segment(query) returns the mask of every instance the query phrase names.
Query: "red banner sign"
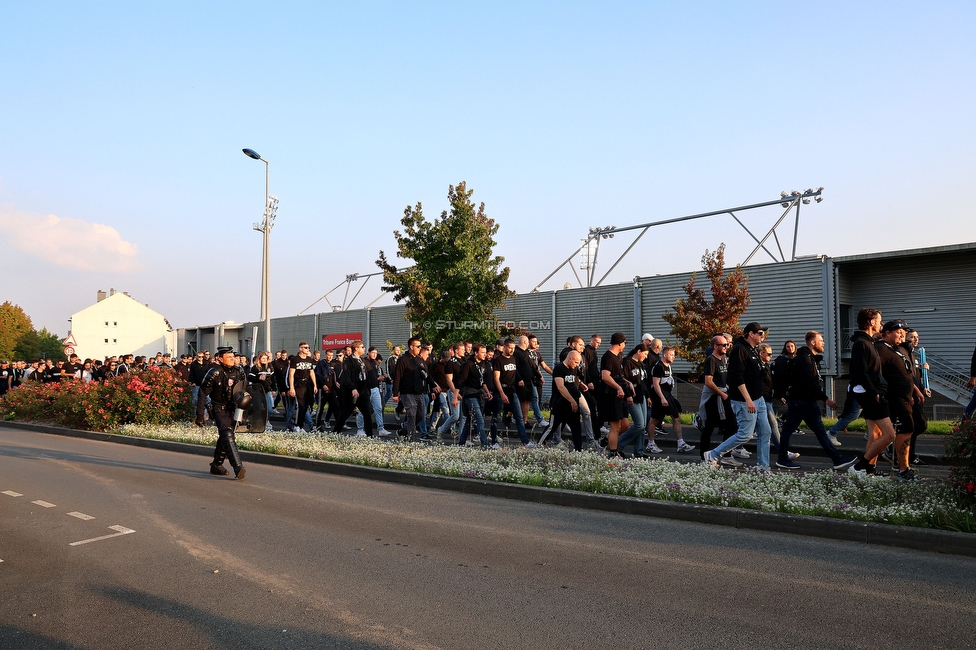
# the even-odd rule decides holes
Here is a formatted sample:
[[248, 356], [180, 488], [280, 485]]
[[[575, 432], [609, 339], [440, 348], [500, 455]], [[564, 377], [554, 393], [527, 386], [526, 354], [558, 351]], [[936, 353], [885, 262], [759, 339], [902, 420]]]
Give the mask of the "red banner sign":
[[348, 332], [350, 333], [327, 334], [322, 336], [321, 345], [321, 350], [325, 350], [342, 348], [347, 345], [351, 345], [354, 341], [362, 341], [363, 337], [362, 332]]

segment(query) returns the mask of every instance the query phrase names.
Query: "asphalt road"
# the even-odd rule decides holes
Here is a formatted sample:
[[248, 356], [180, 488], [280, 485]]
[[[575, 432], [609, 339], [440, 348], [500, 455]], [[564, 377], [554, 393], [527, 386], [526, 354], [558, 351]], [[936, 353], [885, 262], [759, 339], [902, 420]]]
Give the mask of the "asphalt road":
[[503, 500], [250, 464], [245, 481], [210, 476], [205, 457], [0, 428], [0, 648], [577, 648], [846, 647], [972, 648], [976, 603], [976, 559]]

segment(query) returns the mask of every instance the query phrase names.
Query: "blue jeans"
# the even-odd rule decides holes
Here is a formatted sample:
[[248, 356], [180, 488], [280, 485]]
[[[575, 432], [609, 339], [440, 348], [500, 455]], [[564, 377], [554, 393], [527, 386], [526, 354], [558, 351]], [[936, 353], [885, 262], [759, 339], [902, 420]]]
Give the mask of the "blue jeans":
[[539, 397], [540, 397], [538, 385], [532, 385], [532, 395], [530, 403], [530, 407], [537, 421], [542, 421], [543, 417], [540, 408]]
[[970, 402], [964, 410], [965, 417], [970, 418], [976, 409], [976, 390], [974, 390], [973, 396]]
[[479, 397], [468, 397], [463, 400], [464, 405], [468, 411], [468, 415], [461, 418], [461, 424], [460, 435], [458, 441], [458, 446], [463, 446], [466, 444], [468, 435], [467, 418], [470, 417], [475, 431], [478, 435], [482, 447], [488, 447], [488, 442], [485, 430], [481, 401]]
[[[711, 451], [712, 456], [716, 458], [735, 447], [746, 443], [751, 437], [754, 431], [757, 435], [757, 463], [759, 467], [768, 469], [770, 460], [769, 451], [771, 433], [768, 421], [766, 401], [761, 397], [753, 401], [757, 412], [749, 413], [745, 401], [731, 401], [732, 410], [735, 415], [738, 427], [737, 433], [724, 441], [717, 447]], [[785, 447], [782, 443], [781, 449]]]
[[814, 433], [818, 441], [832, 461], [834, 465], [838, 465], [844, 459], [828, 438], [823, 424], [821, 410], [818, 402], [802, 400], [788, 400], [787, 420], [784, 426], [780, 444], [778, 448], [778, 458], [780, 462], [786, 462], [788, 458], [789, 441], [793, 431], [797, 430], [801, 421], [805, 422]]
[[635, 399], [633, 404], [628, 405], [629, 412], [633, 421], [632, 425], [624, 432], [619, 435], [617, 449], [622, 450], [631, 444], [634, 444], [635, 456], [644, 456], [646, 445], [645, 429], [647, 405], [645, 398]]
[[419, 416], [417, 424], [422, 438], [426, 438], [428, 436], [427, 415], [429, 411], [430, 403], [429, 395], [425, 394], [421, 396], [422, 411]]
[[[380, 387], [370, 388], [370, 394], [369, 398], [373, 410], [373, 414], [377, 432], [384, 430], [383, 424], [382, 405], [380, 394]], [[356, 422], [358, 431], [364, 429], [364, 420], [361, 412], [357, 412]]]
[[834, 425], [830, 428], [829, 433], [835, 436], [839, 432], [846, 429], [849, 424], [859, 417], [861, 413], [861, 409], [853, 393], [848, 393], [847, 398], [849, 402], [845, 407], [846, 415], [842, 415]]
[[[515, 390], [511, 387], [507, 387], [505, 393], [509, 400], [509, 404], [516, 424], [520, 439], [523, 445], [528, 444], [529, 440], [524, 423], [522, 418], [521, 405]], [[498, 420], [502, 419], [505, 406], [501, 397], [501, 393], [495, 393], [495, 412], [493, 415], [491, 425], [491, 437], [493, 445], [497, 443], [497, 424]]]
[[448, 391], [439, 395], [439, 399], [441, 404], [441, 410], [444, 415], [444, 421], [438, 430], [438, 434], [443, 435], [448, 433], [456, 422], [458, 422], [460, 414], [460, 402], [455, 406], [453, 402], [453, 392]]

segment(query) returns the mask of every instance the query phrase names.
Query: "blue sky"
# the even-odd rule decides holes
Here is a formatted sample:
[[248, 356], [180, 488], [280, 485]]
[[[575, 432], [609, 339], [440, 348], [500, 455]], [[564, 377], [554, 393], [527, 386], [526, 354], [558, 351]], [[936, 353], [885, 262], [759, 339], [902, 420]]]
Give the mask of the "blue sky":
[[[272, 316], [295, 315], [351, 274], [374, 272], [378, 250], [395, 253], [393, 234], [405, 207], [420, 201], [430, 219], [445, 209], [448, 186], [463, 180], [500, 226], [497, 251], [512, 268], [510, 288], [527, 293], [577, 248], [590, 226], [623, 226], [769, 200], [788, 190], [825, 186], [824, 202], [801, 209], [797, 254], [841, 255], [976, 241], [969, 191], [976, 176], [976, 4], [963, 2], [467, 3], [58, 3], [12, 2], [2, 11], [8, 28], [0, 42], [0, 267], [4, 299], [20, 305], [41, 326], [66, 336], [69, 316], [94, 302], [97, 289], [127, 291], [179, 327], [258, 319], [262, 236], [250, 227], [262, 217], [265, 165], [240, 153], [251, 147], [271, 162], [271, 192], [281, 199], [271, 247]], [[727, 243], [727, 261], [741, 262], [754, 246], [729, 216], [652, 229], [605, 282], [696, 269], [703, 251]], [[738, 215], [755, 231], [766, 232], [782, 211], [772, 207]], [[633, 238], [621, 235], [601, 248], [602, 274]], [[351, 308], [380, 296], [375, 277]], [[567, 268], [543, 287], [578, 284]]]

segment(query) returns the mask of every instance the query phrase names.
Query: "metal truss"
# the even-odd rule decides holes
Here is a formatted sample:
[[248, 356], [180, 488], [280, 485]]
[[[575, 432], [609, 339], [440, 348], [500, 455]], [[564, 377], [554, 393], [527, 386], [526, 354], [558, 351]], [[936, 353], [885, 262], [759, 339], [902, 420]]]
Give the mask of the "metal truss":
[[[795, 261], [800, 208], [801, 204], [808, 204], [813, 200], [818, 203], [822, 202], [823, 187], [800, 192], [795, 190], [791, 192], [782, 192], [779, 199], [714, 211], [623, 227], [610, 226], [590, 228], [587, 236], [575, 251], [532, 290], [536, 292], [559, 271], [582, 253], [581, 268], [587, 272], [585, 286], [573, 265], [570, 266], [579, 284], [586, 287], [599, 286], [652, 227], [729, 214], [752, 238], [757, 245], [741, 264], [746, 265], [762, 249], [776, 262], [787, 262], [777, 230], [792, 210], [795, 212], [792, 248], [790, 259]], [[640, 230], [636, 238], [616, 260], [602, 277], [594, 283], [601, 240], [614, 238], [617, 233]], [[736, 213], [754, 209], [772, 206], [778, 204], [784, 208], [784, 212], [760, 240], [739, 218]], [[767, 245], [771, 237], [775, 243], [779, 257], [773, 254]]]

